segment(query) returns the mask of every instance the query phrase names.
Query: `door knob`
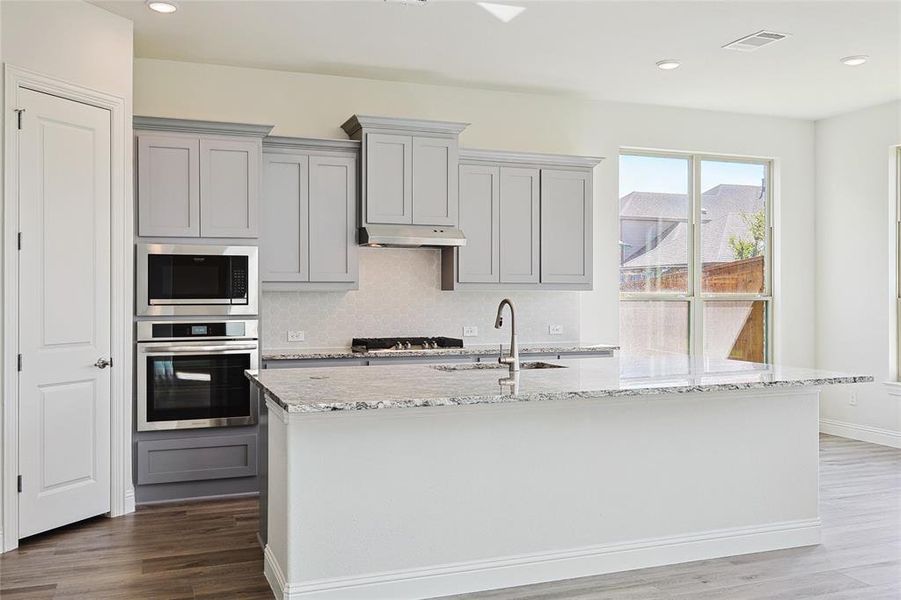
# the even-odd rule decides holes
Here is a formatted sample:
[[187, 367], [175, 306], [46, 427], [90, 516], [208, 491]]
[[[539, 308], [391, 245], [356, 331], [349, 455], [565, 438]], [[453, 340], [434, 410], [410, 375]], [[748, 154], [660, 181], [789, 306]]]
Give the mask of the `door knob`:
[[109, 359], [99, 358], [94, 364], [94, 366], [100, 369], [103, 369], [107, 367], [112, 365], [112, 361], [113, 360]]

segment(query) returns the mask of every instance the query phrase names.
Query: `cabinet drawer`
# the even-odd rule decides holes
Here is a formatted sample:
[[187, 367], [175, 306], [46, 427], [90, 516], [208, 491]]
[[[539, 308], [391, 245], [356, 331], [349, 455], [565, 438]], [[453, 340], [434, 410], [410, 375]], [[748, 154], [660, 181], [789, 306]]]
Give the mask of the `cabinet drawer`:
[[242, 435], [196, 438], [141, 441], [137, 442], [137, 452], [138, 484], [149, 484], [256, 476], [257, 472], [257, 434], [246, 434]]

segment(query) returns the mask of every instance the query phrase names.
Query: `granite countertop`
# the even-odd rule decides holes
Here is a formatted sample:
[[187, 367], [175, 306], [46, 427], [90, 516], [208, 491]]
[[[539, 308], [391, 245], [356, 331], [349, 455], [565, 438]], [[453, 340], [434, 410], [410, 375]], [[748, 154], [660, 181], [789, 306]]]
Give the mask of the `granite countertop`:
[[487, 363], [469, 363], [461, 365], [386, 365], [361, 368], [333, 367], [247, 371], [247, 376], [273, 400], [289, 412], [308, 413], [338, 411], [565, 400], [678, 393], [715, 392], [780, 387], [794, 387], [873, 382], [873, 377], [782, 366], [723, 360], [694, 360], [687, 357], [645, 358], [611, 356], [544, 361], [566, 368], [522, 369], [517, 378], [516, 388], [498, 381], [509, 376], [509, 370]]
[[[265, 351], [261, 354], [263, 360], [294, 360], [376, 358], [403, 357], [462, 356], [472, 356], [495, 355], [499, 353], [499, 346], [474, 346], [472, 347], [432, 349], [424, 350], [402, 350], [359, 352], [354, 352], [350, 350], [287, 350]], [[568, 354], [610, 352], [618, 350], [620, 346], [608, 345], [590, 345], [586, 346], [576, 345], [555, 346], [551, 345], [525, 345], [519, 347], [520, 354], [543, 354], [564, 353]], [[504, 344], [505, 348], [509, 348], [509, 344]]]

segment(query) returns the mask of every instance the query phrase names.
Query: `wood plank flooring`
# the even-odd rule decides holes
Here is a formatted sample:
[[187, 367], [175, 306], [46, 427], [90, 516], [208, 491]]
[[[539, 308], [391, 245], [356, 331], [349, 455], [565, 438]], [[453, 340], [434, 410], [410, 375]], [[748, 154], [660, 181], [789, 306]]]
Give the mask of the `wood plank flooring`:
[[[792, 600], [811, 597], [829, 600], [901, 600], [901, 451], [829, 436], [821, 436], [821, 515], [824, 525], [824, 542], [820, 546], [732, 557], [452, 597], [456, 600], [715, 600]], [[98, 518], [25, 540], [18, 550], [0, 556], [0, 598], [12, 600], [36, 599], [145, 600], [249, 600], [273, 598], [262, 573], [262, 554], [255, 539], [258, 516], [256, 501], [247, 499], [146, 507], [131, 515], [115, 519]]]
[[24, 540], [18, 549], [0, 556], [0, 596], [4, 600], [47, 599], [118, 600], [270, 600], [273, 596], [262, 574], [262, 554], [257, 539], [258, 511], [256, 498], [221, 501], [171, 504], [139, 508], [136, 513], [115, 519], [100, 517]]

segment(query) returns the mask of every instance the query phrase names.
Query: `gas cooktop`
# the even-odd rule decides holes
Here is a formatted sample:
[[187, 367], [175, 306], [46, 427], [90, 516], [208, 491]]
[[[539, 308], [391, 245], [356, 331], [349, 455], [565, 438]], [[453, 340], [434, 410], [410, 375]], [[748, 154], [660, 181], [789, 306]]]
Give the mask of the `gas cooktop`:
[[352, 338], [352, 347], [353, 352], [394, 351], [429, 350], [448, 348], [462, 348], [464, 342], [460, 339], [436, 336], [438, 337], [406, 337], [384, 338]]

